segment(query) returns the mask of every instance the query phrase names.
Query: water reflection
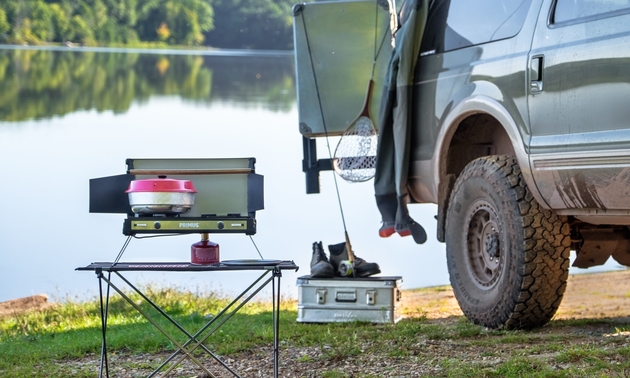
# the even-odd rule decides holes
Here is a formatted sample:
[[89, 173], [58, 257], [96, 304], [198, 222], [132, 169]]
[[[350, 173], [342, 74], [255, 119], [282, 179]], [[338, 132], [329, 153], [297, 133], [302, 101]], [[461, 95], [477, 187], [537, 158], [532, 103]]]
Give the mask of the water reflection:
[[295, 87], [293, 77], [293, 60], [291, 55], [270, 57], [266, 56], [239, 56], [235, 57], [192, 55], [146, 54], [122, 52], [103, 53], [94, 51], [25, 49], [0, 50], [0, 121], [21, 121], [31, 119], [42, 119], [68, 114], [80, 110], [112, 111], [116, 113], [126, 112], [134, 101], [145, 101], [153, 96], [178, 96], [186, 100], [207, 103], [228, 99], [242, 106], [260, 106], [272, 110], [289, 110], [295, 100]]

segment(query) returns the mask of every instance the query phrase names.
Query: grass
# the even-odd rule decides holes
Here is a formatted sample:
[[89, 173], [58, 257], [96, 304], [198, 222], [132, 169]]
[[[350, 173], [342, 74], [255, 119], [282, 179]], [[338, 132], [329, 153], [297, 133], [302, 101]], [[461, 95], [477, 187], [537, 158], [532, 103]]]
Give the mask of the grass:
[[[341, 323], [319, 324], [296, 323], [295, 303], [284, 301], [280, 317], [281, 348], [286, 350], [304, 348], [316, 349], [319, 353], [302, 355], [293, 362], [319, 369], [318, 377], [328, 378], [345, 377], [378, 377], [372, 373], [348, 373], [347, 364], [353, 362], [360, 366], [375, 355], [392, 365], [381, 371], [391, 370], [400, 376], [407, 376], [403, 364], [424, 368], [434, 376], [459, 377], [630, 377], [630, 325], [600, 320], [574, 320], [552, 321], [548, 326], [532, 331], [489, 330], [471, 323], [462, 317], [434, 322], [422, 316], [402, 320], [396, 324]], [[97, 301], [77, 302], [69, 301], [43, 311], [0, 319], [0, 377], [94, 377], [97, 373], [92, 366], [77, 367], [63, 362], [75, 361], [86, 356], [98, 357], [101, 346], [100, 309]], [[175, 344], [163, 336], [118, 295], [112, 295], [108, 323], [108, 346], [110, 354], [134, 355], [176, 350]], [[207, 340], [206, 344], [220, 355], [227, 356], [262, 347], [268, 348], [273, 339], [270, 304], [253, 302], [246, 305]], [[151, 298], [159, 298], [159, 304], [186, 329], [199, 329], [229, 301], [217, 293], [193, 294], [176, 289], [146, 287], [144, 291]], [[155, 310], [133, 295], [127, 295], [152, 317], [159, 318]], [[182, 336], [178, 342], [182, 343], [185, 339], [178, 330], [166, 322], [159, 322], [168, 332]], [[131, 367], [142, 363], [129, 363]]]

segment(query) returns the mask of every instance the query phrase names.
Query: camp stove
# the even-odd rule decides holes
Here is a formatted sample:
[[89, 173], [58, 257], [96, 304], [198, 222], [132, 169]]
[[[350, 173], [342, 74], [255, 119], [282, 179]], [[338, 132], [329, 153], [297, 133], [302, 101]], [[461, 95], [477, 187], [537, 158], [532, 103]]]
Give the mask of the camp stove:
[[[90, 213], [122, 213], [127, 215], [123, 225], [123, 234], [129, 236], [140, 234], [242, 233], [250, 235], [256, 234], [256, 225], [255, 212], [264, 208], [263, 176], [255, 173], [255, 158], [223, 158], [219, 159], [126, 159], [126, 174], [90, 179]], [[141, 180], [160, 182], [159, 178], [166, 178], [193, 184], [195, 194], [194, 203], [187, 205], [185, 211], [160, 211], [160, 206], [131, 206], [128, 192], [133, 191], [131, 183]], [[147, 213], [131, 208], [158, 208]], [[155, 193], [156, 202], [165, 193]]]

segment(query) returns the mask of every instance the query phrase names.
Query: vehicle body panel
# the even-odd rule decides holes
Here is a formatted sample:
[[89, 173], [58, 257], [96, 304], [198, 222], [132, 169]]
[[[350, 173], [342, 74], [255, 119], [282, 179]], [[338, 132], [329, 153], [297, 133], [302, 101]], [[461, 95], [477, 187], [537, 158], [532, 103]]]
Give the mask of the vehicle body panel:
[[[510, 38], [432, 55], [424, 45], [416, 68], [415, 79], [415, 122], [417, 126], [413, 130], [411, 143], [412, 153], [410, 191], [415, 201], [438, 203], [440, 182], [447, 173], [447, 155], [453, 136], [461, 121], [468, 116], [485, 112], [499, 120], [509, 138], [527, 181], [531, 181], [528, 159], [529, 130], [525, 90], [527, 71], [527, 59], [533, 32], [541, 1], [532, 1], [523, 27], [519, 33]], [[488, 148], [483, 145], [479, 145], [480, 151]]]
[[[539, 56], [542, 60], [542, 88], [530, 87], [529, 111], [532, 128], [531, 155], [532, 170], [538, 189], [550, 207], [568, 214], [583, 216], [598, 214], [612, 216], [627, 215], [630, 206], [630, 75], [630, 14], [626, 11], [593, 18], [578, 19], [570, 22], [553, 24], [546, 11], [541, 13], [534, 39], [531, 54], [532, 59]], [[630, 224], [630, 220], [616, 219], [614, 223]]]

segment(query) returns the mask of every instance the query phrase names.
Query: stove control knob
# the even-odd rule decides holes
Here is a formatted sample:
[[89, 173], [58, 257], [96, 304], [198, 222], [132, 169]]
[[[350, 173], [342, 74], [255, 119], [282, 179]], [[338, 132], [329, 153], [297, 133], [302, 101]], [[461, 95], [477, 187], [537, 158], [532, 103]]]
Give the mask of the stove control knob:
[[217, 224], [218, 229], [220, 230], [224, 229], [225, 226], [223, 222], [222, 221], [218, 221]]
[[156, 221], [155, 223], [154, 221], [154, 228], [157, 230], [161, 228], [161, 223]]

